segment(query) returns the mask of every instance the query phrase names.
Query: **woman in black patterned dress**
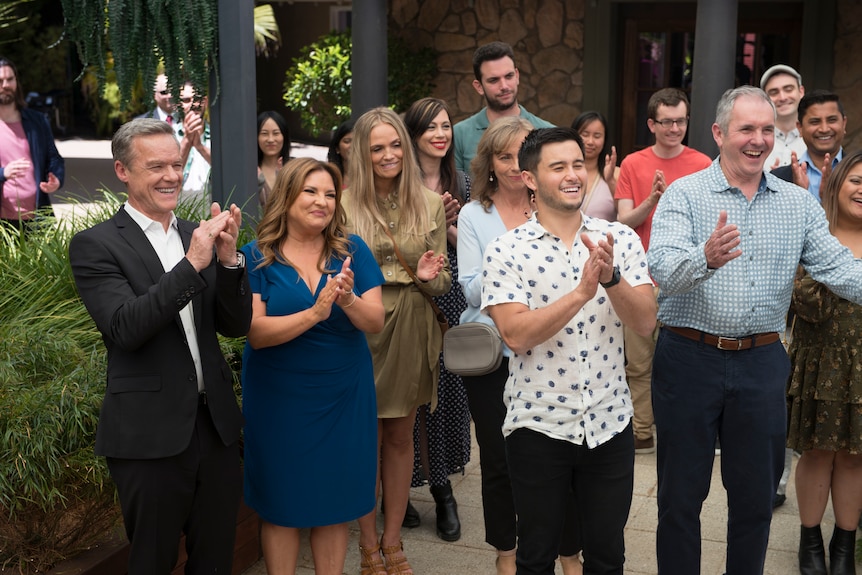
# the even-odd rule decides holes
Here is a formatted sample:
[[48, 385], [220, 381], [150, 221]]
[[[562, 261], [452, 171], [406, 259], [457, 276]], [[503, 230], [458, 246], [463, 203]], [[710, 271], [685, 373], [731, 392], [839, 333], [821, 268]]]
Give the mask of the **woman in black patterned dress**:
[[[420, 486], [427, 480], [436, 504], [436, 530], [439, 537], [447, 542], [460, 539], [461, 531], [457, 508], [448, 476], [463, 470], [470, 457], [470, 417], [466, 393], [460, 377], [446, 370], [441, 353], [441, 367], [436, 410], [432, 412], [429, 404], [418, 408], [414, 434], [415, 458], [412, 486]], [[425, 186], [441, 195], [446, 209], [447, 227], [447, 251], [453, 278], [451, 291], [434, 299], [446, 316], [450, 326], [458, 325], [460, 314], [466, 309], [466, 301], [457, 280], [456, 246], [457, 242], [457, 216], [461, 206], [468, 202], [470, 184], [466, 174], [455, 169], [453, 150], [453, 132], [448, 108], [444, 101], [434, 98], [423, 98], [412, 104], [405, 114], [405, 122], [414, 146]], [[404, 524], [411, 524], [408, 517]], [[418, 524], [415, 518], [412, 525]]]

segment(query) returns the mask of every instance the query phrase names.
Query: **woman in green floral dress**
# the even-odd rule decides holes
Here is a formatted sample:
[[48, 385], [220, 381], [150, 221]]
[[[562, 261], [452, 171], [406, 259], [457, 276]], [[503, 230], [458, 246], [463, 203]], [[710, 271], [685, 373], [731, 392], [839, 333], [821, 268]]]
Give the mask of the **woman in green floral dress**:
[[[831, 492], [836, 526], [830, 544], [830, 574], [835, 575], [855, 574], [854, 548], [856, 531], [862, 508], [862, 306], [840, 298], [806, 274], [800, 273], [794, 288], [792, 308], [797, 317], [790, 351], [792, 370], [787, 394], [789, 423], [787, 446], [802, 453], [796, 472], [796, 486], [801, 525], [799, 556], [800, 571], [803, 575], [826, 574], [825, 553], [820, 524]], [[847, 157], [839, 164], [821, 189], [822, 202], [833, 234], [859, 258], [862, 254], [862, 151]]]

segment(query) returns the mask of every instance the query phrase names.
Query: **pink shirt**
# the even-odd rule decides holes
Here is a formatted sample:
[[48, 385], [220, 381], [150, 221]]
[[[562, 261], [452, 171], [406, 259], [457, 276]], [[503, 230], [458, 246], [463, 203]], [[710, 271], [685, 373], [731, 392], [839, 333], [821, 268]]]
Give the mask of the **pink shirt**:
[[[629, 154], [623, 161], [620, 168], [620, 172], [615, 191], [615, 200], [627, 199], [632, 200], [635, 208], [649, 197], [656, 170], [662, 170], [665, 182], [668, 186], [677, 179], [709, 167], [712, 162], [709, 157], [702, 153], [686, 146], [681, 153], [673, 158], [667, 159], [658, 157], [654, 152], [651, 146], [640, 151]], [[644, 249], [648, 251], [652, 219], [655, 212], [655, 206], [647, 218], [638, 226], [634, 228], [636, 233], [640, 236]]]
[[[8, 178], [2, 185], [2, 202], [0, 206], [0, 218], [12, 220], [25, 219], [29, 218], [36, 208], [36, 184], [34, 171], [30, 168], [25, 175], [9, 180]], [[29, 145], [21, 121], [7, 123], [0, 120], [0, 166], [4, 166], [13, 161], [23, 158], [32, 163]]]

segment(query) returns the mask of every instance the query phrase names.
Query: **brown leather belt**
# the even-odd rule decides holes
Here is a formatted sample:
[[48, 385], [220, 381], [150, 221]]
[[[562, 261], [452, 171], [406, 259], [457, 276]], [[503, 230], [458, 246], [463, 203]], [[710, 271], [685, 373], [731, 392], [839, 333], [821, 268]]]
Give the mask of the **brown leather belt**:
[[665, 325], [665, 328], [677, 334], [692, 340], [704, 343], [719, 350], [732, 351], [739, 351], [770, 344], [778, 341], [779, 337], [778, 333], [774, 332], [761, 333], [739, 338], [717, 336], [700, 331], [695, 329], [683, 327], [677, 327]]

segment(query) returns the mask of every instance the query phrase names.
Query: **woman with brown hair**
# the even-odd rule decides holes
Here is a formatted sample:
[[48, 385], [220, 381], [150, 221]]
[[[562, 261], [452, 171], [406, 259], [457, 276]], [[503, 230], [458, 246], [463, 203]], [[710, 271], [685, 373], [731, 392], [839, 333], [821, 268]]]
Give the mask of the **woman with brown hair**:
[[372, 364], [364, 332], [377, 333], [383, 328], [382, 277], [370, 250], [360, 238], [346, 234], [341, 204], [340, 174], [334, 165], [307, 158], [292, 160], [279, 173], [257, 230], [259, 239], [243, 247], [253, 296], [253, 316], [243, 360], [243, 408], [246, 421], [244, 450], [245, 500], [262, 517], [261, 539], [268, 574], [294, 574], [299, 550], [299, 528], [310, 527], [315, 573], [335, 575], [342, 574], [348, 538], [347, 523], [373, 510], [376, 472], [376, 406]]
[[[791, 305], [796, 316], [789, 353], [792, 367], [787, 394], [789, 420], [787, 446], [802, 454], [797, 465], [795, 479], [801, 527], [799, 554], [800, 572], [804, 575], [826, 575], [825, 551], [820, 526], [830, 494], [835, 518], [835, 527], [829, 547], [831, 575], [855, 574], [855, 536], [862, 508], [862, 329], [862, 307], [839, 297], [805, 273], [796, 279]], [[833, 235], [858, 258], [862, 257], [862, 151], [843, 158], [821, 188], [822, 203]]]
[[424, 187], [407, 130], [398, 115], [386, 108], [375, 108], [362, 115], [355, 124], [348, 173], [351, 188], [345, 192], [345, 208], [349, 230], [363, 238], [371, 249], [384, 276], [383, 295], [385, 318], [383, 331], [368, 338], [373, 360], [378, 409], [378, 430], [380, 438], [380, 480], [386, 512], [383, 533], [378, 543], [375, 511], [359, 519], [362, 575], [413, 574], [403, 552], [400, 531], [408, 500], [413, 466], [413, 429], [417, 406], [429, 403], [436, 406], [442, 334], [429, 298], [449, 292], [451, 277], [446, 253], [446, 220], [442, 198]]
[[[427, 481], [436, 505], [436, 534], [445, 541], [457, 541], [461, 535], [461, 525], [449, 475], [463, 471], [470, 458], [470, 414], [461, 377], [448, 371], [441, 355], [437, 408], [432, 412], [428, 403], [419, 407], [414, 430], [414, 465], [412, 487], [419, 487]], [[447, 253], [453, 278], [457, 278], [457, 220], [459, 208], [469, 200], [470, 182], [466, 175], [455, 168], [452, 124], [446, 102], [435, 98], [423, 98], [413, 103], [405, 114], [404, 120], [411, 137], [425, 187], [441, 196], [445, 207], [447, 231]], [[450, 326], [457, 325], [466, 305], [461, 286], [454, 280], [449, 292], [434, 299], [446, 316]]]

